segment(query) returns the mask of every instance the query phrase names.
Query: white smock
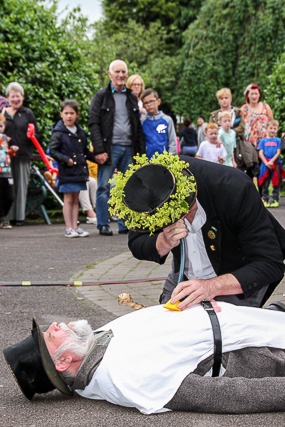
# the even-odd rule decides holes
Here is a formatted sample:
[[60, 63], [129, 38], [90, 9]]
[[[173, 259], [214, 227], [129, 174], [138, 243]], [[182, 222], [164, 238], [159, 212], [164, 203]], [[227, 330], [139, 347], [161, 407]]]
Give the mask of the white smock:
[[[181, 311], [169, 311], [161, 305], [142, 309], [121, 317], [105, 325], [101, 330], [107, 330], [112, 329], [114, 335], [98, 368], [95, 372], [89, 385], [83, 390], [75, 390], [78, 394], [86, 398], [104, 400], [114, 404], [129, 407], [134, 407], [145, 414], [168, 411], [164, 407], [172, 398], [183, 380], [189, 373], [193, 372], [199, 363], [213, 353], [213, 333], [208, 313], [200, 305]], [[285, 349], [284, 313], [271, 310], [236, 306], [222, 302], [217, 303], [222, 309], [218, 316], [222, 333], [223, 353], [247, 347], [258, 347], [267, 346]]]

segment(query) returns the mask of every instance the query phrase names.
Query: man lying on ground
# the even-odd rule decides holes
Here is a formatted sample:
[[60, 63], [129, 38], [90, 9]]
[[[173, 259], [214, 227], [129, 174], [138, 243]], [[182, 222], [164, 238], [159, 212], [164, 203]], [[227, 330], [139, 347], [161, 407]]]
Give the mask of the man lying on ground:
[[44, 333], [34, 319], [32, 335], [19, 343], [4, 349], [4, 355], [22, 391], [28, 399], [32, 399], [35, 393], [45, 393], [56, 388], [62, 392], [70, 395], [74, 393], [86, 398], [106, 401], [126, 407], [134, 407], [145, 414], [149, 414], [174, 410], [219, 413], [247, 413], [277, 411], [285, 411], [285, 349], [284, 312], [237, 306], [220, 301], [216, 315], [220, 326], [222, 341], [222, 364], [218, 376], [210, 377], [213, 364], [213, 331], [208, 313], [200, 304], [181, 311], [170, 311], [160, 305], [143, 309], [121, 317], [93, 332], [87, 321], [82, 320], [66, 324], [53, 322]]

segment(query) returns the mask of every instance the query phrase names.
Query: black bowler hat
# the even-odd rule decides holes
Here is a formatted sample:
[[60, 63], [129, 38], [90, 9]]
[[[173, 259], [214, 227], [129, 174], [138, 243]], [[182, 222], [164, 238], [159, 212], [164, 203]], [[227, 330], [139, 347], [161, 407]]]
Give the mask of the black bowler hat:
[[152, 214], [166, 202], [175, 191], [175, 179], [173, 174], [169, 169], [162, 165], [148, 164], [135, 171], [131, 177], [128, 180], [125, 187], [123, 201], [130, 209], [136, 212], [147, 213]]
[[46, 346], [42, 332], [34, 318], [32, 327], [31, 336], [16, 344], [3, 350], [4, 356], [23, 394], [30, 400], [32, 399], [35, 393], [41, 394], [46, 393], [56, 388], [64, 394], [72, 395], [73, 393], [64, 381], [60, 373], [56, 371], [54, 364]]
[[134, 230], [154, 232], [159, 230], [176, 221], [184, 215], [187, 214], [194, 203], [196, 198], [197, 191], [195, 178], [189, 169], [189, 164], [182, 160], [176, 155], [165, 152], [161, 154], [156, 154], [149, 162], [145, 155], [133, 157], [137, 162], [128, 169], [125, 174], [119, 173], [114, 177], [115, 184], [111, 191], [110, 206], [110, 212], [123, 220], [128, 228]]

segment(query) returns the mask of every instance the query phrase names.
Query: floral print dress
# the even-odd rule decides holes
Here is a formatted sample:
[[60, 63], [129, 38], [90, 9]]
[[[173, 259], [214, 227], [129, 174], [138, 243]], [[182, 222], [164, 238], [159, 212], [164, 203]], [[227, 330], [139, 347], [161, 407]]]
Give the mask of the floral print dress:
[[257, 149], [258, 141], [266, 136], [266, 129], [268, 118], [268, 112], [264, 103], [262, 103], [262, 109], [261, 113], [257, 113], [251, 112], [250, 108], [248, 104], [244, 104], [241, 108], [244, 115], [245, 125], [245, 139], [253, 144]]

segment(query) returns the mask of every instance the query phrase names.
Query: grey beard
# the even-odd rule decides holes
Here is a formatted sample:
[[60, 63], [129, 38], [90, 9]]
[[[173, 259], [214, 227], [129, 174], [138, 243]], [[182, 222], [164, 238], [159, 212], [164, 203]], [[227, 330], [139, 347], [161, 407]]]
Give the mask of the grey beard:
[[110, 330], [108, 331], [103, 331], [95, 333], [95, 340], [84, 360], [81, 365], [75, 377], [73, 378], [65, 378], [65, 380], [72, 390], [78, 389], [83, 390], [90, 382], [95, 372], [104, 356], [110, 341], [113, 336], [113, 332]]

